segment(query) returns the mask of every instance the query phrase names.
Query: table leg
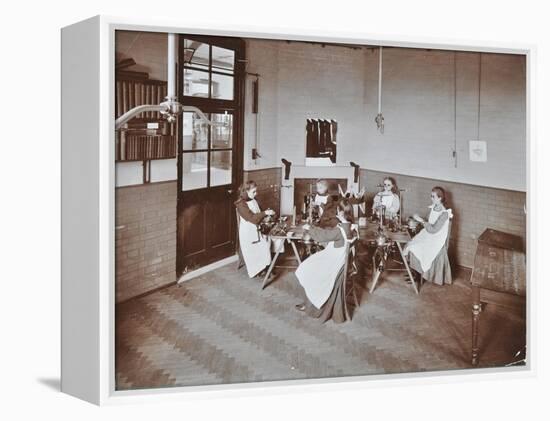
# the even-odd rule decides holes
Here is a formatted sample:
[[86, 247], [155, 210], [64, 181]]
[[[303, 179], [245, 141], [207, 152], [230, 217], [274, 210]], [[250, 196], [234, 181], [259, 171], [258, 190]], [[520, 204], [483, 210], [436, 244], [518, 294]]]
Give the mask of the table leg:
[[472, 286], [472, 365], [477, 366], [479, 361], [479, 356], [478, 337], [479, 329], [478, 325], [479, 321], [479, 317], [481, 312], [480, 289], [478, 286]]
[[301, 260], [297, 249], [294, 241], [290, 240], [289, 241], [293, 249], [296, 259], [299, 265], [300, 263], [301, 265]]
[[377, 267], [372, 278], [372, 284], [369, 292], [372, 294], [374, 290], [381, 273], [381, 272]]
[[[385, 264], [384, 263], [384, 253], [380, 253], [380, 249], [378, 248], [377, 248], [373, 255], [372, 260], [372, 267], [373, 273], [372, 278], [371, 287], [369, 291], [371, 293], [373, 292], [375, 288], [379, 278], [382, 272], [382, 270], [380, 270], [380, 266]], [[380, 262], [377, 266], [376, 259], [377, 255], [380, 255]]]
[[273, 268], [275, 265], [277, 259], [280, 254], [280, 251], [277, 251], [273, 258], [266, 274], [263, 280], [262, 287], [263, 290], [267, 285], [267, 283], [268, 279], [272, 272]]
[[400, 242], [396, 241], [397, 246], [399, 250], [400, 254], [406, 268], [408, 274], [412, 282], [411, 283], [417, 295], [418, 294], [419, 294], [418, 288], [417, 288], [415, 280], [408, 264], [408, 262], [403, 252]]

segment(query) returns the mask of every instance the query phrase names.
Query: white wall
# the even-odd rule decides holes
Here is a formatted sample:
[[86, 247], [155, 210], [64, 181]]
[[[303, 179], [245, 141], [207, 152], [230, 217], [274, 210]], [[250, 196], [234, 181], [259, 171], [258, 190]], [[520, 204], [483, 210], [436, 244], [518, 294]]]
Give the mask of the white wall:
[[[247, 52], [249, 63], [247, 71], [261, 74], [260, 80], [259, 151], [262, 157], [255, 162], [251, 159], [251, 149], [254, 145], [255, 127], [255, 115], [251, 113], [252, 95], [252, 81], [256, 78], [249, 76], [247, 83], [245, 126], [245, 150], [244, 169], [248, 170], [281, 166], [280, 158], [285, 158], [297, 165], [305, 165], [305, 126], [307, 118], [320, 118], [333, 119], [338, 122], [338, 140], [345, 144], [351, 145], [353, 140], [364, 133], [363, 111], [364, 107], [364, 79], [363, 74], [365, 63], [364, 51], [330, 46], [323, 47], [304, 43], [289, 43], [282, 41], [248, 40], [247, 45]], [[354, 156], [354, 151], [347, 146], [337, 150], [337, 165], [347, 166]]]
[[[366, 168], [404, 174], [522, 191], [526, 190], [525, 61], [522, 56], [490, 54], [482, 54], [481, 96], [478, 96], [479, 76], [479, 53], [456, 53], [456, 119], [457, 161], [453, 159], [455, 97], [454, 93], [455, 53], [449, 52], [400, 49], [384, 49], [383, 60], [383, 112], [385, 120], [385, 131], [383, 135], [378, 132], [375, 124], [368, 124], [365, 136], [356, 143], [356, 148], [364, 147], [369, 152], [360, 158], [361, 165]], [[369, 50], [365, 72], [366, 86], [366, 114], [372, 119], [377, 113], [377, 76], [378, 50]], [[487, 141], [489, 160], [485, 163], [469, 162], [468, 141], [477, 139], [478, 97], [481, 101], [479, 139]]]
[[[374, 122], [378, 105], [378, 49], [354, 49], [305, 43], [264, 40], [247, 40], [248, 72], [260, 74], [260, 100], [258, 117], [252, 113], [252, 75], [246, 79], [244, 170], [279, 167], [283, 157], [298, 165], [303, 165], [305, 158], [305, 122], [308, 117], [333, 119], [338, 121], [338, 138], [337, 165], [346, 166], [352, 160], [369, 169], [522, 191], [526, 189], [525, 98], [525, 59], [520, 55], [482, 54], [481, 96], [478, 97], [479, 53], [472, 53], [396, 48], [385, 48], [383, 56], [383, 112], [385, 119], [385, 133], [381, 136]], [[165, 72], [164, 34], [137, 35], [131, 32], [117, 33], [117, 52], [139, 59], [138, 50], [152, 58], [151, 69], [160, 79]], [[479, 138], [488, 142], [488, 163], [469, 162], [468, 141], [477, 139], [478, 98], [481, 102]], [[257, 123], [259, 160], [252, 160], [251, 151], [255, 143]], [[455, 143], [455, 57], [456, 61], [456, 165], [452, 154]], [[175, 178], [176, 169], [174, 165], [171, 177]]]
[[[247, 76], [246, 83], [245, 112], [244, 159], [244, 170], [271, 168], [280, 165], [277, 148], [278, 141], [277, 134], [279, 125], [278, 100], [278, 57], [280, 41], [267, 41], [247, 40], [247, 57], [249, 61], [247, 68], [247, 72], [260, 74], [259, 83], [259, 100], [258, 115], [252, 113], [253, 95], [252, 83], [257, 79], [253, 76]], [[257, 148], [262, 158], [252, 161], [251, 150], [255, 147], [256, 127], [258, 127], [258, 135]]]
[[482, 54], [480, 138], [488, 142], [488, 163], [473, 163], [468, 160], [468, 141], [477, 140], [479, 53], [456, 53], [456, 124], [457, 154], [456, 165], [452, 154], [455, 142], [455, 52], [394, 48], [383, 49], [383, 112], [386, 124], [383, 136], [378, 132], [374, 121], [378, 106], [378, 49], [355, 49], [278, 41], [248, 40], [249, 71], [260, 73], [260, 105], [261, 115], [259, 151], [264, 156], [255, 164], [250, 157], [254, 136], [255, 124], [251, 110], [251, 78], [247, 84], [247, 98], [245, 122], [245, 170], [278, 166], [283, 157], [298, 165], [303, 165], [305, 158], [305, 122], [308, 117], [332, 118], [338, 121], [338, 138], [337, 165], [347, 165], [352, 160], [369, 169], [521, 191], [526, 190], [525, 97], [525, 60], [523, 56], [491, 54]]

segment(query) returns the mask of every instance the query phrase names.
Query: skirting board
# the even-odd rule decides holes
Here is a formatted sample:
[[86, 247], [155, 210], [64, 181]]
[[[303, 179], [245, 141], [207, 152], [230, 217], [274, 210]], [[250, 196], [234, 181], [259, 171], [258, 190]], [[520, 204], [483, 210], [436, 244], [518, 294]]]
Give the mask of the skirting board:
[[185, 274], [178, 279], [177, 283], [180, 284], [195, 278], [199, 276], [227, 265], [234, 262], [238, 261], [238, 255], [231, 256], [198, 269]]

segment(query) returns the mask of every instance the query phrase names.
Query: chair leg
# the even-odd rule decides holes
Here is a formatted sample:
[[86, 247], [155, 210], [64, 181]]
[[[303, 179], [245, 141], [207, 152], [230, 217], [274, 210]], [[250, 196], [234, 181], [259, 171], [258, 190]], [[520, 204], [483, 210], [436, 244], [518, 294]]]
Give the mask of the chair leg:
[[356, 284], [352, 284], [352, 290], [354, 301], [355, 307], [358, 308], [359, 306], [359, 302], [357, 296], [355, 285]]
[[[354, 311], [359, 307], [359, 303], [356, 291], [355, 283], [352, 277], [345, 279], [344, 286], [344, 305], [345, 315], [347, 320], [351, 320], [351, 316], [350, 316], [348, 304], [347, 300], [350, 295], [352, 295], [354, 303]], [[350, 282], [350, 289], [348, 290], [347, 286], [347, 282]]]
[[346, 298], [344, 298], [344, 308], [346, 320], [351, 320], [351, 319], [350, 315]]

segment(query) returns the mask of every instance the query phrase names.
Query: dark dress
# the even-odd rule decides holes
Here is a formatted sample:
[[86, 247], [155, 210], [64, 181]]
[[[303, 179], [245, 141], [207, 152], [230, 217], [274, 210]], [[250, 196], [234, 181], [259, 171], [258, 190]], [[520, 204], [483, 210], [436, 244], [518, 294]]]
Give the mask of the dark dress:
[[243, 219], [256, 225], [257, 225], [263, 220], [266, 215], [265, 211], [260, 211], [262, 212], [256, 213], [252, 212], [247, 204], [247, 201], [241, 198], [233, 203], [236, 207], [238, 213]]
[[333, 228], [337, 226], [339, 222], [338, 218], [336, 217], [337, 213], [337, 203], [332, 197], [332, 196], [327, 194], [327, 202], [321, 205], [323, 212], [319, 220], [319, 226], [322, 228]]

